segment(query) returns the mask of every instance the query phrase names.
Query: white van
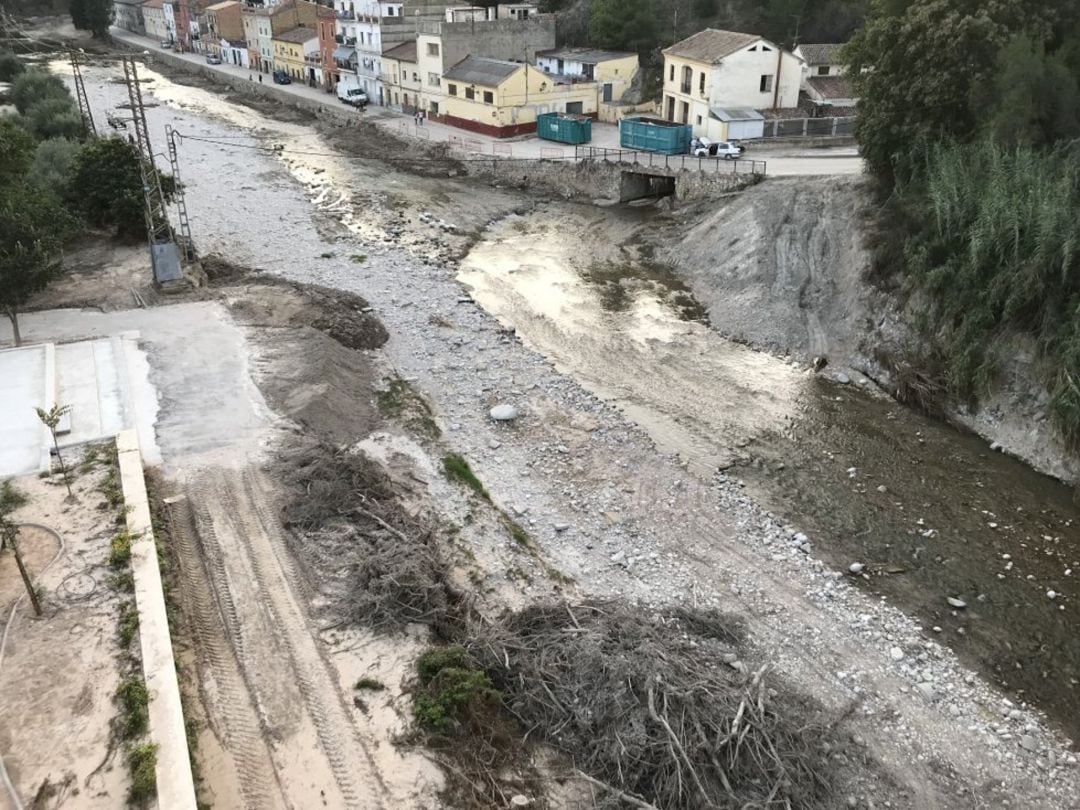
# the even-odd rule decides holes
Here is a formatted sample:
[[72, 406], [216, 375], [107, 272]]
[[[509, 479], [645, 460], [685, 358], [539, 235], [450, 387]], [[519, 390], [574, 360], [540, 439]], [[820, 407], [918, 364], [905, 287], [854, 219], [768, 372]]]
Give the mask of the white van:
[[358, 107], [364, 107], [368, 102], [368, 97], [363, 89], [356, 86], [339, 83], [337, 87], [337, 96], [343, 103]]

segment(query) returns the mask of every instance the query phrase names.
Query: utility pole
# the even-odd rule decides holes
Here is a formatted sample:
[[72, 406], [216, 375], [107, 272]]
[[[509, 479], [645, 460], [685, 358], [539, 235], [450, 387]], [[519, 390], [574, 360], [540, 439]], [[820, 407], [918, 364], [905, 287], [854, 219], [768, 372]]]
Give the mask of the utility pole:
[[87, 138], [95, 138], [97, 134], [93, 120], [91, 109], [89, 104], [81, 71], [80, 61], [78, 53], [74, 48], [69, 48], [69, 57], [73, 72], [76, 96], [83, 125], [84, 132]]
[[137, 151], [144, 198], [144, 213], [155, 281], [159, 282], [179, 280], [182, 276], [174, 237], [169, 223], [167, 206], [149, 137], [141, 91], [138, 78], [136, 59], [132, 56], [123, 56], [122, 60], [135, 133], [135, 146]]
[[184, 190], [180, 175], [177, 145], [177, 134], [170, 124], [166, 128], [170, 166], [176, 189], [176, 197], [180, 235], [180, 246], [187, 261], [195, 260], [195, 253], [186, 206], [186, 202]]

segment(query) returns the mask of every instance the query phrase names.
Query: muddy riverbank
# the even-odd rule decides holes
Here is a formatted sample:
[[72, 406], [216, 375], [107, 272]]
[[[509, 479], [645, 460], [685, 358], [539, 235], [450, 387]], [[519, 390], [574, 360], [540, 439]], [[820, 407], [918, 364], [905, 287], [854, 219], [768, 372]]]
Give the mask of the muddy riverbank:
[[[550, 203], [538, 208], [515, 194], [450, 178], [401, 180], [392, 220], [368, 198], [355, 205], [354, 189], [379, 182], [380, 173], [341, 154], [311, 129], [282, 124], [151, 75], [150, 93], [161, 105], [147, 111], [154, 139], [167, 124], [194, 136], [181, 145], [193, 231], [201, 248], [278, 275], [352, 291], [367, 298], [391, 334], [384, 350], [398, 374], [429, 394], [444, 433], [466, 455], [496, 501], [525, 522], [542, 552], [590, 593], [624, 595], [650, 606], [682, 601], [746, 613], [755, 645], [833, 711], [856, 706], [852, 722], [901, 787], [887, 790], [894, 807], [974, 806], [973, 794], [994, 806], [1062, 807], [1080, 784], [1065, 741], [1026, 707], [1006, 706], [1003, 695], [960, 665], [942, 634], [904, 614], [910, 595], [894, 594], [886, 601], [851, 587], [833, 569], [845, 570], [853, 555], [812, 522], [823, 503], [844, 516], [863, 514], [866, 496], [849, 490], [855, 480], [906, 460], [879, 447], [896, 431], [887, 403], [867, 398], [869, 412], [828, 417], [828, 396], [858, 397], [853, 388], [823, 389], [804, 369], [723, 340], [704, 325], [683, 288], [654, 266], [638, 244], [636, 215]], [[805, 464], [806, 471], [786, 484], [820, 499], [793, 511], [774, 475], [755, 474], [755, 458], [766, 470]], [[456, 251], [493, 219], [461, 269], [479, 309], [456, 279], [459, 268], [429, 251]], [[105, 70], [88, 78], [92, 104], [116, 105], [121, 91]], [[492, 424], [487, 411], [502, 401], [514, 403], [522, 416], [508, 427]], [[855, 806], [881, 806], [885, 786], [864, 786]], [[994, 485], [1011, 489], [1013, 473], [979, 474]], [[947, 515], [926, 512], [927, 528], [948, 531]], [[866, 545], [858, 550], [868, 573], [880, 562]], [[938, 488], [964, 468], [945, 466], [935, 478]], [[891, 480], [898, 489], [921, 473], [907, 468]], [[936, 437], [930, 447], [946, 458], [958, 450]], [[949, 595], [923, 583], [928, 606]], [[274, 142], [305, 147], [276, 152], [253, 148]], [[875, 585], [901, 581], [899, 573], [870, 579]], [[551, 583], [531, 583], [536, 592], [550, 591]], [[816, 436], [797, 448], [803, 429]], [[785, 526], [802, 527], [807, 543]], [[631, 266], [617, 281], [612, 268]], [[965, 610], [977, 613], [978, 592]], [[858, 430], [844, 420], [867, 421]], [[1000, 489], [987, 497], [1007, 501]]]
[[[1080, 575], [1080, 515], [1069, 488], [990, 448], [981, 439], [919, 415], [883, 397], [811, 374], [806, 368], [726, 341], [687, 315], [686, 290], [666, 284], [646, 237], [656, 214], [549, 205], [498, 224], [464, 261], [461, 279], [480, 302], [531, 347], [642, 426], [657, 443], [707, 479], [718, 470], [748, 483], [748, 492], [808, 536], [814, 552], [840, 570], [864, 566], [854, 582], [918, 615], [930, 633], [1019, 699], [1044, 707], [1074, 736], [1080, 734], [1080, 651], [1072, 629], [1080, 619], [1080, 604], [1073, 574]], [[597, 267], [621, 266], [621, 279], [597, 278]], [[951, 597], [967, 604], [956, 610], [946, 601]]]

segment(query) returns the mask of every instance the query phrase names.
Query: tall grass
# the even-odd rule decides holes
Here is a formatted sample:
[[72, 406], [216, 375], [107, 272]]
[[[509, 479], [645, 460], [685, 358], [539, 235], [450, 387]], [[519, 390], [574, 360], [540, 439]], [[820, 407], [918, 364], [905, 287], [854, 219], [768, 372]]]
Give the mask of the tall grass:
[[924, 185], [907, 193], [921, 223], [906, 243], [906, 260], [917, 284], [929, 294], [930, 310], [927, 314], [945, 359], [947, 381], [951, 395], [975, 402], [989, 390], [999, 363], [1002, 338], [1017, 331], [1035, 337], [1053, 399], [1054, 415], [1067, 440], [1080, 446], [1080, 149], [1076, 145], [1047, 152], [1024, 147], [1007, 148], [989, 141], [972, 144], [939, 146], [927, 152]]

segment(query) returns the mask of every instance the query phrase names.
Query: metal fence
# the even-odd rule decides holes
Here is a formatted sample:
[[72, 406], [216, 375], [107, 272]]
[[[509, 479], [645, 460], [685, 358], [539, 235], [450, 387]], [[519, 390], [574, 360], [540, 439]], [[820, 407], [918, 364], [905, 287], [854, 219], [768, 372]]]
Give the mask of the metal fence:
[[844, 117], [805, 118], [793, 119], [771, 119], [764, 122], [763, 138], [814, 137], [847, 136], [854, 135], [856, 117]]
[[671, 170], [687, 170], [711, 173], [756, 174], [764, 175], [766, 171], [766, 161], [747, 159], [735, 159], [727, 160], [716, 157], [696, 157], [688, 154], [676, 155], [667, 155], [653, 152], [603, 148], [584, 146], [575, 146], [575, 160], [597, 160], [608, 162], [625, 163]]

